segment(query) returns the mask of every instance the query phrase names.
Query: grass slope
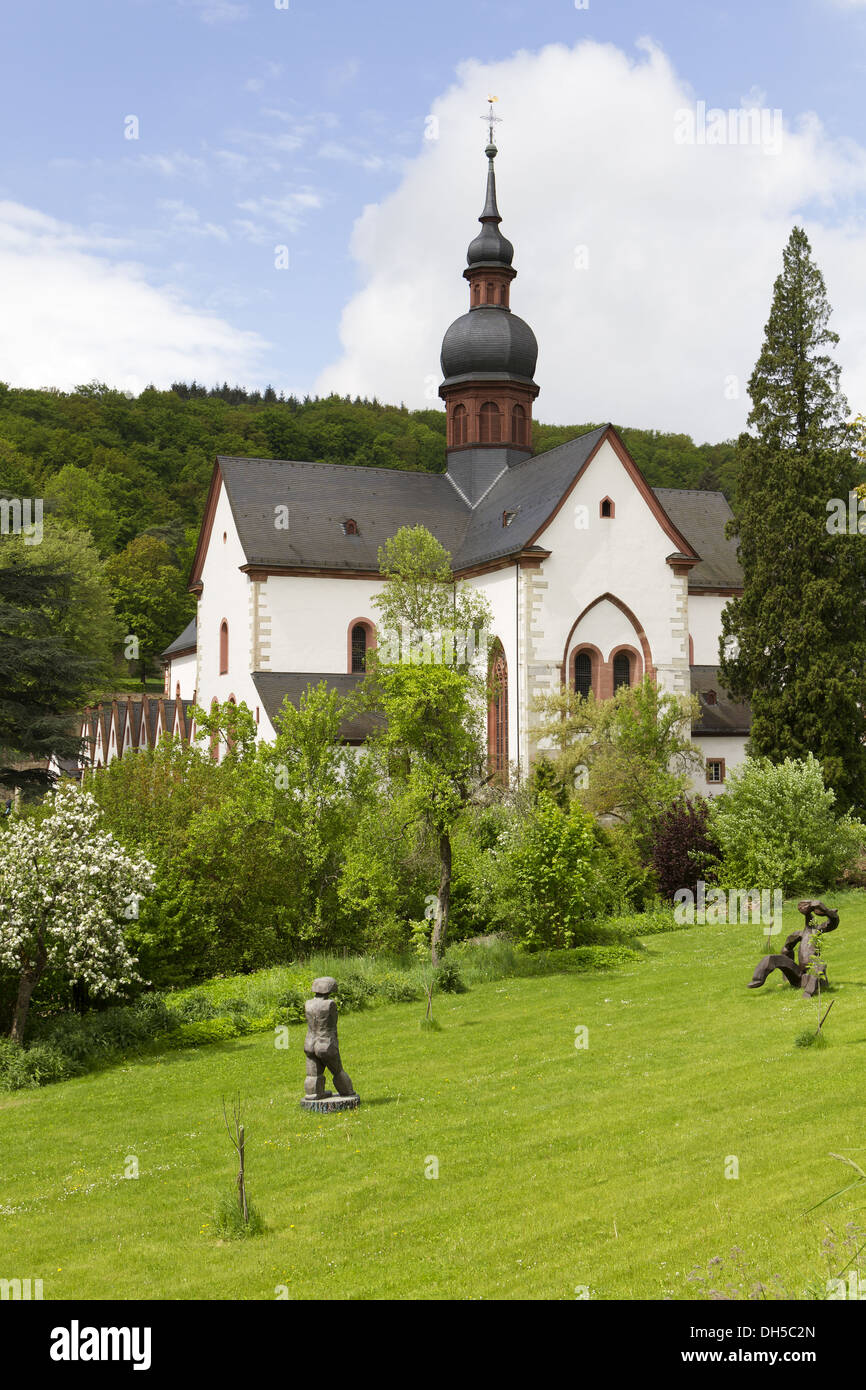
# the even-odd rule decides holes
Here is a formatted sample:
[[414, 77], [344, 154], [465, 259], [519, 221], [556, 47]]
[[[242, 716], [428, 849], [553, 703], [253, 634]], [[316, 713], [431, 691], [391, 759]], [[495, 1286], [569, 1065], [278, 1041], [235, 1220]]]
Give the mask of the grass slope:
[[[861, 1190], [804, 1217], [808, 1205], [845, 1184], [847, 1170], [826, 1155], [866, 1147], [862, 1049], [866, 1041], [866, 898], [850, 894], [826, 951], [836, 1002], [827, 1024], [830, 1047], [799, 1049], [793, 1039], [813, 1019], [813, 1008], [774, 976], [761, 992], [744, 988], [762, 947], [757, 927], [705, 927], [647, 939], [647, 959], [609, 973], [498, 981], [435, 1002], [441, 1032], [422, 1032], [417, 1002], [348, 1015], [340, 1022], [343, 1057], [364, 1101], [360, 1112], [325, 1118], [298, 1111], [303, 1069], [300, 1029], [290, 1029], [288, 1051], [263, 1034], [141, 1061], [44, 1089], [0, 1097], [0, 1277], [43, 1277], [46, 1298], [271, 1299], [282, 1284], [293, 1298], [574, 1298], [582, 1285], [596, 1298], [694, 1298], [689, 1272], [740, 1247], [750, 1280], [779, 1278], [792, 1297], [827, 1278], [820, 1245], [829, 1220], [839, 1232], [864, 1202]], [[233, 1181], [233, 1155], [222, 1127], [221, 1098], [239, 1089], [246, 1099], [249, 1194], [268, 1226], [259, 1238], [219, 1244], [210, 1225], [214, 1203]], [[129, 1154], [139, 1158], [138, 1180], [122, 1177]], [[578, 1025], [589, 1027], [589, 1049], [573, 1046]], [[724, 1178], [729, 1155], [739, 1159], [739, 1179]], [[439, 1161], [439, 1179], [424, 1177], [432, 1155]]]

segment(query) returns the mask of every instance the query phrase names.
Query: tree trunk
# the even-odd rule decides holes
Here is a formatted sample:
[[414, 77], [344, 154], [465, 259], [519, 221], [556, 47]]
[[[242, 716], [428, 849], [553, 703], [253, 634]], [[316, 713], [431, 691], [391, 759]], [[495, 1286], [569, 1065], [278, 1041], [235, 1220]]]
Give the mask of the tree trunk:
[[432, 965], [437, 966], [441, 960], [449, 921], [452, 866], [452, 849], [450, 837], [446, 831], [440, 834], [439, 846], [440, 856], [440, 878], [431, 944]]
[[38, 979], [35, 974], [21, 974], [10, 1036], [13, 1041], [22, 1045], [32, 994]]

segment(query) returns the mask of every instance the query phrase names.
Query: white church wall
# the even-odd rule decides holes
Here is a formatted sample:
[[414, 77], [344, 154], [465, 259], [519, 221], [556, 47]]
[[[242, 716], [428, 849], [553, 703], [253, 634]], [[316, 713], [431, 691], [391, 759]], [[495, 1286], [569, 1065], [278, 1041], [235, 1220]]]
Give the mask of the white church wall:
[[348, 635], [350, 623], [364, 617], [379, 629], [379, 616], [371, 601], [382, 589], [382, 581], [345, 578], [270, 575], [265, 586], [270, 625], [269, 662], [263, 669], [279, 671], [346, 673], [348, 669]]
[[167, 665], [165, 688], [166, 697], [174, 699], [177, 695], [177, 687], [180, 683], [180, 695], [182, 699], [192, 699], [196, 691], [196, 684], [198, 659], [196, 651], [171, 658]]
[[[253, 713], [260, 700], [250, 676], [251, 635], [250, 626], [249, 579], [239, 568], [246, 563], [225, 489], [221, 484], [215, 511], [210, 538], [201, 574], [202, 590], [198, 603], [196, 691], [199, 703], [207, 710], [215, 698], [222, 704], [233, 695], [237, 704], [245, 703]], [[219, 668], [221, 623], [224, 619], [228, 625], [228, 672], [221, 675]]]
[[[676, 548], [625, 469], [610, 443], [606, 439], [572, 492], [537, 543], [553, 552], [542, 568], [547, 583], [535, 653], [558, 676], [570, 627], [586, 607], [608, 591], [630, 608], [648, 641], [661, 686], [674, 689], [688, 663], [687, 634], [675, 632], [685, 581], [674, 575], [665, 558]], [[618, 620], [609, 638], [600, 632], [596, 643], [606, 656], [620, 639], [641, 650], [639, 635], [624, 614], [626, 627]], [[614, 516], [610, 519], [599, 517], [600, 502], [608, 496], [614, 502]]]
[[517, 644], [516, 571], [514, 565], [503, 569], [470, 579], [467, 583], [487, 598], [491, 608], [491, 638], [498, 638], [502, 644], [506, 659], [508, 672], [508, 729], [509, 761], [513, 768], [517, 766], [519, 753], [523, 759], [523, 750], [519, 748], [518, 711], [518, 655]]
[[689, 598], [689, 629], [693, 645], [693, 654], [692, 665], [717, 665], [719, 660], [718, 643], [721, 632], [721, 620], [724, 609], [730, 600], [727, 596], [713, 595], [691, 594]]

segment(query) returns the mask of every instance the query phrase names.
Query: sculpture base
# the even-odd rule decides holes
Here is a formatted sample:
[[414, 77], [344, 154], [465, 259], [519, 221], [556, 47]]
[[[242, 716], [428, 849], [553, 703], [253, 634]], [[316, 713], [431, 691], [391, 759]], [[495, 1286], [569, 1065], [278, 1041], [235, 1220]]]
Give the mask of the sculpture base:
[[305, 1097], [300, 1102], [300, 1107], [308, 1111], [327, 1114], [356, 1109], [360, 1107], [360, 1097], [356, 1094], [344, 1096], [340, 1095], [334, 1095], [330, 1093], [323, 1098]]

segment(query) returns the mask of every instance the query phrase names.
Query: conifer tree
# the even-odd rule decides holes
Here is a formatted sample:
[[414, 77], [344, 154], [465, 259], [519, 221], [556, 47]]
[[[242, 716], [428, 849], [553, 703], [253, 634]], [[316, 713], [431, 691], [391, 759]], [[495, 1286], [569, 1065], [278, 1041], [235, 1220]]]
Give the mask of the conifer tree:
[[839, 383], [839, 368], [831, 354], [839, 336], [828, 327], [831, 312], [822, 275], [803, 229], [795, 227], [785, 248], [782, 274], [777, 278], [763, 346], [748, 387], [753, 406], [748, 421], [751, 431], [738, 438], [739, 506], [734, 532], [744, 573], [744, 594], [725, 609], [720, 647], [720, 677], [733, 696], [750, 700], [752, 709], [751, 753], [778, 761], [815, 754], [843, 807], [866, 807], [866, 537], [832, 525], [833, 499], [846, 499], [862, 475]]

